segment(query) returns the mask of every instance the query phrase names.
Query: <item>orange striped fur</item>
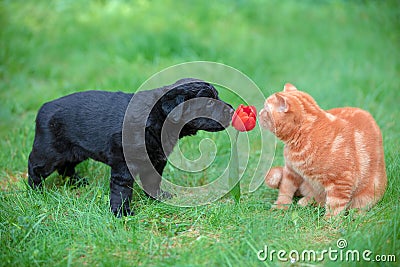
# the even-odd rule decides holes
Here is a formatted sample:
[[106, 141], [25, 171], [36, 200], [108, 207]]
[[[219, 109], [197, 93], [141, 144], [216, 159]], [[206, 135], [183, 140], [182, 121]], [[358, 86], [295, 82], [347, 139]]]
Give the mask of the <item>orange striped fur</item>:
[[273, 188], [279, 188], [279, 194], [275, 204], [277, 208], [287, 208], [295, 194], [303, 196], [297, 204], [304, 206], [314, 201], [318, 204], [326, 206], [326, 217], [335, 216], [348, 208], [369, 209], [381, 199], [386, 189], [387, 181], [385, 166], [382, 136], [379, 128], [371, 115], [366, 111], [356, 108], [337, 108], [326, 111], [321, 109], [312, 97], [306, 93], [298, 90], [292, 84], [286, 84], [282, 92], [276, 93], [267, 98], [259, 117], [261, 125], [275, 134], [285, 145], [284, 152], [285, 166], [272, 168], [266, 175], [266, 184]]

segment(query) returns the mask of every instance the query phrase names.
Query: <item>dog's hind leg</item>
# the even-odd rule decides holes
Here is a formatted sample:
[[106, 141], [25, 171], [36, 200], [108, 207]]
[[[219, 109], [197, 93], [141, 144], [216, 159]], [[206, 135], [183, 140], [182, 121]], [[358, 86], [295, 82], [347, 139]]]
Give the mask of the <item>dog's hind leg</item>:
[[76, 186], [83, 186], [88, 185], [88, 182], [86, 178], [83, 178], [78, 175], [75, 170], [76, 164], [77, 166], [80, 162], [81, 161], [77, 162], [67, 162], [57, 167], [57, 169], [58, 173], [64, 177], [69, 177], [69, 184]]
[[110, 207], [115, 216], [119, 217], [126, 216], [130, 216], [135, 214], [130, 208], [130, 202], [132, 198], [132, 189], [134, 179], [130, 173], [128, 168], [124, 162], [116, 166], [112, 167], [111, 171], [110, 190]]

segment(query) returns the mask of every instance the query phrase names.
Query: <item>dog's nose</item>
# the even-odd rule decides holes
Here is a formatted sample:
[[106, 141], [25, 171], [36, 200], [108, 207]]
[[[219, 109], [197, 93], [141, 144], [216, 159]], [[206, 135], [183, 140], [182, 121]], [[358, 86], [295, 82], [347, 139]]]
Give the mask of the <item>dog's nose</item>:
[[224, 113], [228, 115], [229, 115], [230, 119], [233, 115], [235, 110], [229, 105], [229, 107], [225, 107], [224, 109]]

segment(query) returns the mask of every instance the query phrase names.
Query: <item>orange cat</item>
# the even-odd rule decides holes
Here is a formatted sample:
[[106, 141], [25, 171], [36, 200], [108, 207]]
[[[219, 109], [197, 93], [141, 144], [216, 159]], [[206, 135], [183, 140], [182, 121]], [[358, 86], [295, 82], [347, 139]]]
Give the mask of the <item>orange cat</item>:
[[284, 154], [286, 166], [274, 168], [266, 175], [266, 183], [279, 188], [279, 194], [276, 203], [277, 208], [285, 208], [290, 204], [295, 193], [301, 194], [303, 198], [299, 200], [299, 204], [305, 206], [314, 200], [321, 205], [325, 205], [327, 217], [338, 215], [342, 211], [348, 208], [368, 209], [378, 202], [382, 197], [385, 191], [387, 183], [384, 158], [382, 135], [378, 126], [370, 114], [363, 110], [356, 108], [337, 108], [326, 111], [321, 109], [310, 95], [298, 90], [292, 84], [285, 84], [283, 92], [276, 93], [267, 98], [264, 107], [260, 112], [260, 122], [262, 126], [272, 132], [285, 143]]

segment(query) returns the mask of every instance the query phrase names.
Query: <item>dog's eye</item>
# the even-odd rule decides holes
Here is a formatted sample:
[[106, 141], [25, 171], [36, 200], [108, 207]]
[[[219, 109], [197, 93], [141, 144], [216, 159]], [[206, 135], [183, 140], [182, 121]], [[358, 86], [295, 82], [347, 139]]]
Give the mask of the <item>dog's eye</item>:
[[210, 108], [214, 105], [214, 101], [210, 100], [208, 100], [206, 107], [209, 108]]

